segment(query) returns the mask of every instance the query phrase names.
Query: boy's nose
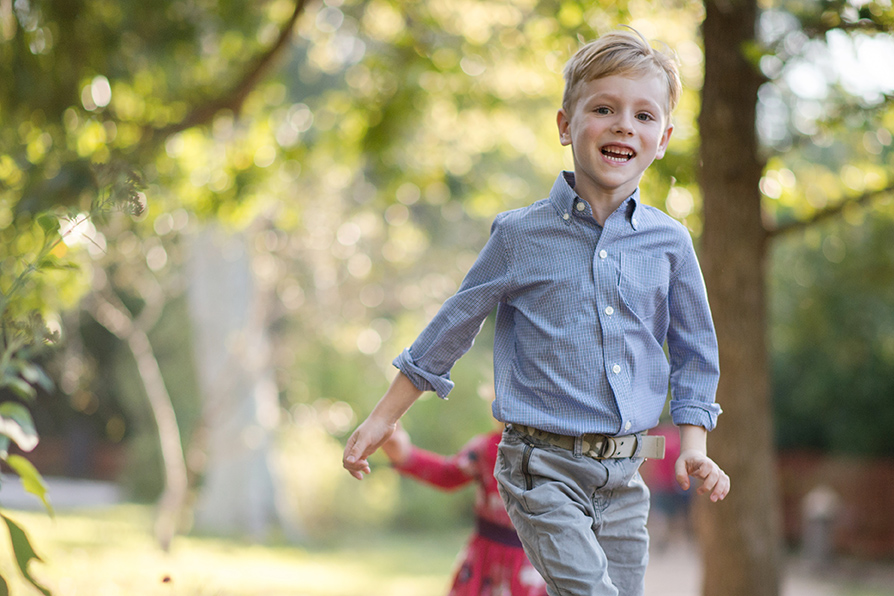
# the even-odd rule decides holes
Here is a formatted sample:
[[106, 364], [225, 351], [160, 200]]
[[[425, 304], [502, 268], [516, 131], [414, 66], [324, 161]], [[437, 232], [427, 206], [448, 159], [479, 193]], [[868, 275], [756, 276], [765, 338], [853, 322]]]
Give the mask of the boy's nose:
[[632, 119], [628, 117], [623, 115], [619, 115], [618, 119], [614, 123], [612, 128], [614, 132], [618, 134], [629, 135], [633, 135], [634, 131], [633, 126], [631, 121]]

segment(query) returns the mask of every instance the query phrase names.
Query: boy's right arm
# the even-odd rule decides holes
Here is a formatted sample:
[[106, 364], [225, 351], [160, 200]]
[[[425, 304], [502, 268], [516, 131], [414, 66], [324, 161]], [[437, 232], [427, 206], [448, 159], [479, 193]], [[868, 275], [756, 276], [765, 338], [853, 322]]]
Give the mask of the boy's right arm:
[[343, 467], [356, 478], [361, 480], [364, 474], [368, 474], [370, 470], [368, 459], [393, 433], [400, 418], [420, 396], [422, 392], [416, 388], [406, 375], [398, 373], [387, 391], [364, 422], [360, 424], [348, 440], [343, 457]]

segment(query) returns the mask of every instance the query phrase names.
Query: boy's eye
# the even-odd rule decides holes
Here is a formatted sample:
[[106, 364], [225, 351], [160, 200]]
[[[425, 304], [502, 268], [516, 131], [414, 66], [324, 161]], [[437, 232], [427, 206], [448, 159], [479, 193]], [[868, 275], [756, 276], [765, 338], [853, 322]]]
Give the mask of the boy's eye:
[[644, 121], [649, 121], [654, 120], [654, 119], [652, 115], [647, 113], [641, 113], [636, 116], [639, 120]]
[[610, 110], [606, 107], [599, 107], [595, 108], [594, 112], [601, 115], [605, 115], [609, 114]]

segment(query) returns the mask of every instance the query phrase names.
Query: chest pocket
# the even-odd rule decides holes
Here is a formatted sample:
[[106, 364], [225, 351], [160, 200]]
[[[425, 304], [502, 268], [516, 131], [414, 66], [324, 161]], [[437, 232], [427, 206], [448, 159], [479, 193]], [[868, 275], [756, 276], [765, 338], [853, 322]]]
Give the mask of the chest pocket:
[[642, 320], [648, 319], [654, 315], [657, 309], [666, 303], [668, 293], [670, 270], [670, 266], [668, 261], [635, 253], [622, 253], [620, 261], [620, 275], [618, 287], [621, 298], [628, 308]]

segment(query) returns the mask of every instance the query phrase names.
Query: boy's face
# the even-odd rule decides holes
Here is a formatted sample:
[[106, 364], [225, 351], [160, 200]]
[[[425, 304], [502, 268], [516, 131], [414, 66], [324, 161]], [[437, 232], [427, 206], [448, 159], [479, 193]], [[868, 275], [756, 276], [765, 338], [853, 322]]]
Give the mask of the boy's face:
[[604, 198], [623, 200], [635, 191], [644, 172], [654, 160], [663, 157], [673, 129], [665, 110], [667, 95], [666, 83], [657, 73], [647, 72], [641, 74], [611, 75], [581, 84], [569, 111], [559, 110], [557, 120], [562, 145], [571, 145], [574, 157], [575, 175], [575, 191], [586, 200]]

